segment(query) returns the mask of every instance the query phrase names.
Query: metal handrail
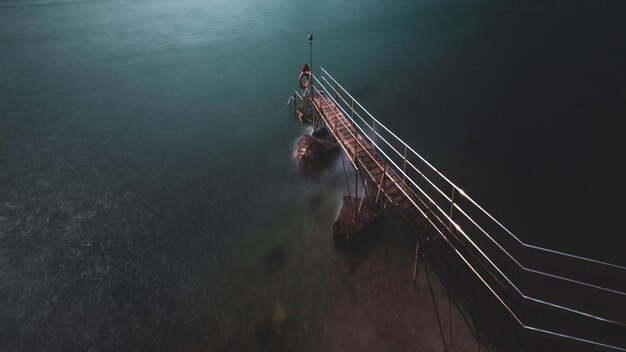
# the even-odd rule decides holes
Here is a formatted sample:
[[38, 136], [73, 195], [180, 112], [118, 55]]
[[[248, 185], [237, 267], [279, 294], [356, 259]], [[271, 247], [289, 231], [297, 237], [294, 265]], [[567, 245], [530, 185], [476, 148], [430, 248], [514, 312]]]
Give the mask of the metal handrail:
[[372, 120], [376, 121], [376, 124], [384, 129], [422, 161], [427, 165], [450, 185], [475, 206], [480, 210], [517, 241], [524, 246], [535, 249], [586, 261], [594, 262], [594, 263], [613, 267], [622, 270], [626, 270], [626, 267], [611, 263], [601, 261], [576, 255], [539, 246], [528, 244], [524, 242], [516, 236], [489, 213], [481, 207], [459, 187], [452, 182], [444, 175], [413, 149], [401, 139], [398, 137], [383, 124], [375, 118], [353, 97], [322, 67], [321, 70], [326, 75], [352, 99], [363, 111], [369, 115]]
[[[514, 235], [492, 216], [481, 207], [462, 190], [448, 179], [403, 141], [392, 132], [383, 124], [378, 121], [335, 80], [323, 67], [322, 71], [347, 95], [374, 121], [391, 135], [404, 146], [418, 157], [435, 172], [440, 176], [451, 186], [460, 193], [463, 197], [467, 199], [482, 212], [521, 244], [526, 247], [547, 252], [566, 256], [616, 268], [626, 270], [626, 268], [613, 264], [573, 255], [524, 243], [519, 238]], [[528, 268], [520, 263], [517, 259], [515, 263], [519, 265], [523, 270], [548, 276], [552, 275], [554, 278], [561, 279], [574, 283], [580, 284], [618, 294], [626, 295], [626, 293], [596, 285], [591, 284], [565, 277], [551, 274], [538, 270]], [[445, 197], [445, 198], [453, 207], [455, 203], [414, 165], [409, 160], [408, 165], [417, 172], [436, 190]], [[380, 138], [402, 158], [401, 153], [379, 133], [370, 128], [374, 134]], [[512, 255], [506, 251], [497, 243], [496, 244], [512, 259], [514, 259]], [[357, 112], [357, 116], [369, 127], [369, 125]], [[404, 170], [399, 171], [403, 176], [408, 177]], [[439, 209], [444, 216], [449, 217], [439, 207]], [[342, 100], [348, 105], [343, 96]], [[416, 183], [409, 178], [414, 185]], [[450, 218], [450, 223], [454, 223]], [[489, 236], [490, 240], [495, 241]], [[329, 84], [328, 80], [324, 79]]]
[[[509, 257], [521, 268], [526, 271], [566, 281], [617, 294], [626, 295], [626, 293], [616, 290], [609, 289], [604, 287], [561, 276], [525, 267], [512, 255], [507, 251], [491, 236], [468, 215], [441, 190], [409, 161], [408, 164], [417, 172], [436, 190], [446, 198], [453, 206], [461, 211], [464, 216], [468, 219]], [[491, 260], [474, 242], [450, 216], [424, 191], [417, 185], [417, 183], [395, 164], [388, 155], [381, 150], [384, 156], [395, 166], [399, 173], [406, 177], [412, 185], [416, 187], [435, 207], [439, 212], [450, 224], [454, 224], [455, 228], [471, 243], [509, 283], [521, 295], [525, 298], [534, 299], [524, 294]], [[374, 133], [388, 145], [397, 154], [402, 157], [402, 154], [381, 135], [377, 132], [371, 129]], [[356, 112], [355, 113], [369, 128], [369, 124]], [[347, 95], [354, 99], [342, 86], [337, 83]], [[348, 113], [338, 104], [345, 114], [356, 124], [356, 122], [350, 118]], [[344, 98], [337, 94], [346, 105], [348, 105]], [[364, 133], [365, 136], [375, 145], [376, 143]], [[573, 310], [573, 312], [584, 314], [588, 313]], [[378, 121], [378, 126], [386, 127]], [[356, 100], [357, 105], [362, 107]], [[329, 83], [324, 77], [323, 80]], [[624, 325], [623, 323], [615, 322], [616, 323]], [[329, 74], [324, 70], [327, 75]], [[336, 82], [331, 76], [334, 82]]]
[[[518, 242], [525, 247], [582, 260], [623, 270], [626, 268], [621, 266], [532, 245], [526, 244], [513, 234], [490, 214], [481, 207], [460, 188], [453, 183], [414, 150], [376, 119], [329, 74], [323, 67], [321, 79], [331, 86], [333, 85], [324, 76], [328, 76], [335, 84], [334, 93], [367, 127], [373, 134], [372, 139], [354, 119], [330, 93], [324, 84], [317, 77], [313, 76], [328, 96], [353, 124], [356, 129], [372, 144], [374, 151], [378, 150], [393, 166], [396, 172], [408, 179], [411, 185], [420, 191], [451, 226], [454, 225], [455, 229], [462, 234], [464, 238], [472, 244], [501, 276], [524, 298], [539, 303], [606, 322], [624, 325], [624, 323], [618, 322], [525, 295], [500, 269], [452, 218], [452, 209], [455, 208], [515, 263], [525, 271], [586, 286], [619, 294], [626, 295], [626, 293], [595, 285], [585, 282], [525, 267], [460, 207], [454, 200], [454, 194], [455, 190]], [[492, 288], [432, 221], [393, 178], [389, 177], [392, 182], [400, 189], [411, 203], [421, 212], [461, 258], [488, 288], [520, 324], [522, 327], [555, 335], [569, 337], [573, 339], [616, 349], [621, 348], [545, 330], [526, 325], [519, 319], [513, 311]], [[446, 199], [451, 207], [451, 215], [447, 214], [408, 174], [393, 161], [375, 141], [375, 136], [380, 139], [400, 157], [403, 158], [405, 169], [407, 164], [425, 180]], [[452, 187], [453, 194], [451, 198], [438, 187], [416, 166], [406, 157], [406, 150], [409, 150]], [[388, 140], [374, 128], [379, 125], [405, 147], [405, 154], [400, 153]], [[354, 103], [372, 119], [372, 127], [354, 108]], [[351, 100], [351, 105], [337, 90], [338, 86]], [[440, 224], [446, 226], [439, 216], [432, 213]], [[450, 233], [458, 240], [455, 234], [450, 229]], [[348, 131], [353, 135], [349, 128], [344, 124]], [[357, 144], [361, 142], [355, 137]]]
[[[596, 317], [590, 314], [534, 298], [523, 293], [480, 248], [452, 218], [423, 190], [418, 186], [416, 182], [403, 171], [401, 171], [398, 165], [383, 151], [379, 147], [379, 150], [398, 171], [408, 179], [412, 185], [416, 187], [440, 213], [446, 220], [455, 226], [455, 227], [472, 245], [509, 283], [522, 297], [535, 301], [558, 307], [576, 313], [592, 317]], [[456, 204], [453, 205], [461, 211], [465, 216], [505, 253], [516, 263], [523, 269], [529, 271], [551, 277], [568, 281], [579, 284], [620, 294], [626, 294], [619, 291], [613, 290], [583, 282], [536, 270], [526, 268], [497, 242]], [[420, 173], [428, 182], [448, 200], [452, 200], [449, 198], [426, 177], [420, 172]], [[380, 138], [394, 150], [398, 155], [402, 156], [384, 137], [377, 134]], [[626, 324], [597, 317], [598, 319], [622, 325]], [[350, 118], [348, 113], [339, 104], [338, 106], [356, 125], [356, 122]], [[373, 144], [376, 143], [364, 133], [365, 137]], [[320, 84], [329, 95], [330, 94], [318, 80]], [[416, 168], [411, 164], [418, 172], [420, 171]]]

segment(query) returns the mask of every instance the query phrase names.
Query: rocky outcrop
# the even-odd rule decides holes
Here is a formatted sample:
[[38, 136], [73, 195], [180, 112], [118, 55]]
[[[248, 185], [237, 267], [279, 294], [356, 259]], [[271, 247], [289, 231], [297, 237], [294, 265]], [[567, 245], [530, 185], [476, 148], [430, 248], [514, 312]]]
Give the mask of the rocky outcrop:
[[355, 206], [358, 207], [360, 200], [350, 196], [343, 196], [343, 203], [338, 217], [333, 225], [333, 234], [336, 241], [346, 241], [351, 239], [358, 233], [368, 224], [380, 217], [381, 213], [374, 210], [367, 199], [365, 199], [358, 214], [355, 211]]
[[312, 171], [319, 171], [329, 165], [334, 159], [337, 156], [339, 149], [337, 144], [333, 137], [326, 132], [317, 131], [312, 135], [307, 134], [303, 135], [296, 145], [294, 150], [292, 156], [296, 163]]

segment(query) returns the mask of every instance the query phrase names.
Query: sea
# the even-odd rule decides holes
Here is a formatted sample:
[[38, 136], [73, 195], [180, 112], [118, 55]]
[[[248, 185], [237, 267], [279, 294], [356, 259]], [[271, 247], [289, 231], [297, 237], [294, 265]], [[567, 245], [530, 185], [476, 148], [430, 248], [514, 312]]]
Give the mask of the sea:
[[[392, 211], [365, 232], [369, 240], [348, 254], [335, 246], [331, 229], [352, 174], [340, 157], [324, 171], [313, 175], [302, 170], [290, 159], [295, 143], [312, 128], [299, 122], [286, 102], [296, 89], [301, 65], [309, 62], [312, 49], [314, 73], [322, 66], [374, 115], [460, 187], [524, 242], [625, 266], [624, 241], [626, 78], [626, 1], [413, 0], [323, 0], [306, 2], [289, 0], [0, 0], [0, 349], [7, 351], [323, 351], [438, 350], [442, 346], [423, 344], [419, 333], [437, 326], [420, 320], [412, 279], [415, 237]], [[309, 32], [315, 35], [311, 49], [306, 37]]]

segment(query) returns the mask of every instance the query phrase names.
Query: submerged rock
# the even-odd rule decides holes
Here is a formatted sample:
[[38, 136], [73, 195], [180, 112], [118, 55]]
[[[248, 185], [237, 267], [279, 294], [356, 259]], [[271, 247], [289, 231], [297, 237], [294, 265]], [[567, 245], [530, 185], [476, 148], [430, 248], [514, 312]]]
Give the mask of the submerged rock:
[[276, 324], [281, 324], [285, 321], [287, 317], [287, 313], [285, 308], [282, 304], [278, 303], [275, 307], [274, 309], [273, 318], [273, 322]]
[[365, 199], [358, 214], [355, 212], [355, 208], [360, 203], [360, 199], [356, 199], [350, 196], [343, 196], [343, 203], [338, 217], [333, 225], [333, 233], [335, 241], [344, 241], [349, 240], [363, 229], [369, 223], [380, 217], [381, 214], [372, 208], [367, 199]]
[[327, 133], [318, 131], [311, 135], [306, 134], [301, 137], [296, 146], [292, 154], [293, 159], [299, 164], [310, 170], [319, 171], [330, 164], [336, 156], [339, 150], [338, 146], [333, 137]]

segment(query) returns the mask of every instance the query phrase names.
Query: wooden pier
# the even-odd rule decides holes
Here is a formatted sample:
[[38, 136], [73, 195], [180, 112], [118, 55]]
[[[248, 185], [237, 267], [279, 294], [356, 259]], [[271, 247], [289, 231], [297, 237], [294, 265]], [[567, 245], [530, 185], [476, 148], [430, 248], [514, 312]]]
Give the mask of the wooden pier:
[[[565, 341], [568, 350], [587, 350], [590, 346], [604, 350], [626, 351], [626, 319], [626, 267], [621, 266], [524, 243], [445, 176], [367, 111], [322, 67], [320, 77], [311, 75], [311, 85], [300, 93], [296, 91], [293, 96], [294, 110], [301, 120], [310, 120], [315, 130], [325, 128], [331, 133], [356, 172], [355, 198], [363, 200], [367, 197], [369, 204], [393, 207], [417, 234], [414, 278], [419, 256], [427, 251], [431, 256], [430, 263], [437, 262], [452, 276], [465, 300], [485, 306], [487, 312], [505, 316], [508, 325], [520, 330], [519, 335], [530, 336], [541, 344], [546, 339]], [[360, 198], [358, 192], [358, 184], [362, 185]]]

